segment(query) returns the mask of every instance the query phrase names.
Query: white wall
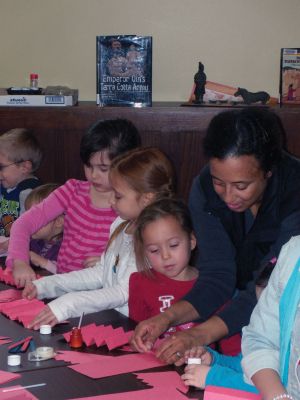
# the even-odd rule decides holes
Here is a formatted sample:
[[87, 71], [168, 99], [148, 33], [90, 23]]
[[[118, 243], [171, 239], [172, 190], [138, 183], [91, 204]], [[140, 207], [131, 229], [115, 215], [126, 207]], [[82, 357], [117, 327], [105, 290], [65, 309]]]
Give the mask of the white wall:
[[0, 87], [19, 86], [28, 85], [30, 72], [38, 72], [41, 86], [61, 84], [79, 89], [80, 100], [95, 100], [96, 83], [95, 60], [95, 39], [96, 35], [128, 34], [153, 35], [153, 101], [185, 101], [189, 96], [199, 60], [204, 63], [208, 80], [234, 86], [242, 86], [252, 91], [266, 90], [273, 96], [278, 96], [280, 47], [300, 47], [300, 0], [39, 0], [0, 0]]

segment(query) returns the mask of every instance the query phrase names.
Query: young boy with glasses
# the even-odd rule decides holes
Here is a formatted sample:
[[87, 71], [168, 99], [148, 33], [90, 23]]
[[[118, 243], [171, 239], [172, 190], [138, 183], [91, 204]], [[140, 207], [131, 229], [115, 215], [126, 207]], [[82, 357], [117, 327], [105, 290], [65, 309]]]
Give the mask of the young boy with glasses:
[[8, 239], [12, 223], [25, 211], [24, 204], [26, 198], [32, 189], [40, 185], [40, 181], [33, 174], [39, 167], [42, 157], [42, 152], [38, 142], [31, 132], [25, 129], [13, 129], [0, 136], [0, 252], [3, 253], [8, 249]]

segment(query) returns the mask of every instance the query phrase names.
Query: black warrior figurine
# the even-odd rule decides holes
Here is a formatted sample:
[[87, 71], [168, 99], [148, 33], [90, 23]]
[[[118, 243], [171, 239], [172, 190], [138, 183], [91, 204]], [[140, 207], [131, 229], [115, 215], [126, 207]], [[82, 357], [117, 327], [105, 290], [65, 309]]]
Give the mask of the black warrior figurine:
[[194, 79], [195, 87], [194, 92], [195, 98], [194, 103], [203, 103], [203, 97], [205, 93], [206, 75], [204, 72], [204, 65], [200, 62], [199, 61], [198, 72], [194, 75]]

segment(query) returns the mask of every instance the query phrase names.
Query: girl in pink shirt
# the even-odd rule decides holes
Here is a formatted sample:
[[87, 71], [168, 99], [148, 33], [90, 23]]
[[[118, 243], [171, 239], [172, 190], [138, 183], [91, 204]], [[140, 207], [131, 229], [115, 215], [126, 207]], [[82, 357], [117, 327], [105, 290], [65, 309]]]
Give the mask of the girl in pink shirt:
[[112, 191], [108, 176], [109, 169], [112, 159], [122, 153], [140, 145], [140, 137], [138, 131], [130, 121], [122, 119], [99, 121], [93, 125], [82, 138], [80, 148], [80, 156], [84, 166], [86, 181], [71, 179], [52, 193], [43, 201], [22, 215], [12, 230], [6, 263], [8, 267], [12, 267], [15, 283], [21, 287], [36, 278], [35, 272], [29, 265], [29, 244], [31, 235], [52, 220], [62, 213], [65, 215], [63, 240], [59, 253], [57, 263], [57, 272], [62, 273], [77, 270], [95, 265], [104, 249], [108, 240], [110, 226], [116, 217], [116, 213], [111, 207], [109, 201]]

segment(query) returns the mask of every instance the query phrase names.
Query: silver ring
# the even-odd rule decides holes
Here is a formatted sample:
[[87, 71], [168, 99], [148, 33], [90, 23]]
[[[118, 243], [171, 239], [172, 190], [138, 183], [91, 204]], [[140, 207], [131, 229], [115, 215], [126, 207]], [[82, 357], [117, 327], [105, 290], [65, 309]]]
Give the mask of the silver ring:
[[183, 357], [182, 356], [180, 352], [176, 352], [176, 356], [179, 358]]

